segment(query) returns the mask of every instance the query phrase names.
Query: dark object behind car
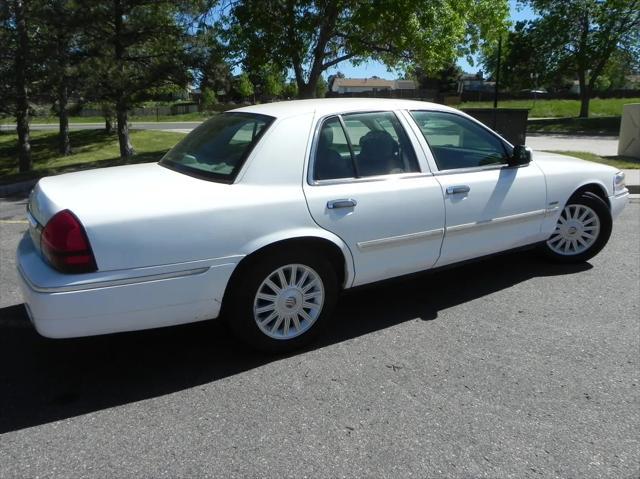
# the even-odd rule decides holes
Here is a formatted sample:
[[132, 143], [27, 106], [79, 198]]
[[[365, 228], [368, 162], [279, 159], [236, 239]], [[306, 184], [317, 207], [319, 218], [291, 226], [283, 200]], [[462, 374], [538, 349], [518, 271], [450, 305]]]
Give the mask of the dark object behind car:
[[526, 134], [528, 115], [529, 109], [523, 109], [501, 108], [496, 109], [490, 108], [467, 108], [462, 110], [463, 111], [497, 132], [513, 145], [524, 145], [526, 141]]

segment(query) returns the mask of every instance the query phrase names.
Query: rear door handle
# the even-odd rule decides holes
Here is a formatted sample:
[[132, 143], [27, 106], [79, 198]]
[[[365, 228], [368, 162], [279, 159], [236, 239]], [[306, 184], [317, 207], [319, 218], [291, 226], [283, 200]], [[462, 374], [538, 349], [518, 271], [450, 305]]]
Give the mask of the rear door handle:
[[467, 185], [457, 185], [453, 186], [450, 186], [446, 188], [446, 194], [451, 195], [456, 194], [467, 193], [470, 191], [470, 187]]
[[358, 202], [354, 199], [337, 199], [335, 200], [331, 200], [327, 202], [327, 209], [348, 208], [352, 208], [356, 206]]

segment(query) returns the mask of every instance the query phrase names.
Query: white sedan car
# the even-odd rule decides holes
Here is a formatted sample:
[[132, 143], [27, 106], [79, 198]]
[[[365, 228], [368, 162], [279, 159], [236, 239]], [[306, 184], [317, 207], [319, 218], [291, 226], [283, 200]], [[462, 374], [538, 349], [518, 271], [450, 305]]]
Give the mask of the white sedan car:
[[623, 174], [613, 168], [560, 155], [531, 152], [523, 146], [513, 146], [467, 114], [441, 105], [410, 101], [357, 99], [292, 101], [246, 107], [215, 116], [193, 131], [156, 163], [107, 168], [44, 178], [34, 187], [28, 206], [29, 231], [19, 245], [17, 262], [28, 313], [39, 334], [52, 338], [75, 337], [174, 325], [223, 316], [237, 335], [255, 347], [275, 352], [295, 349], [317, 336], [328, 319], [341, 290], [526, 246], [536, 246], [552, 260], [564, 262], [587, 261], [603, 248], [611, 235], [612, 221], [629, 200]]

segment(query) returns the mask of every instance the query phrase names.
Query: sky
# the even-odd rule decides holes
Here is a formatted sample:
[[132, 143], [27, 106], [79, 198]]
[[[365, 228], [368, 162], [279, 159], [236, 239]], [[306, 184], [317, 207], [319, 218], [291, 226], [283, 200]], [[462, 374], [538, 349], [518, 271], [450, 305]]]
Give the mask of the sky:
[[[327, 76], [340, 71], [348, 78], [369, 78], [373, 76], [388, 79], [396, 79], [404, 72], [388, 71], [386, 66], [378, 62], [371, 61], [355, 66], [347, 62], [341, 63], [334, 68], [328, 70], [326, 74]], [[514, 24], [519, 21], [532, 19], [535, 15], [529, 6], [518, 5], [517, 0], [509, 0], [511, 22]], [[461, 58], [457, 62], [460, 67], [466, 72], [473, 73], [477, 72], [480, 68], [477, 64], [477, 60], [475, 66], [471, 66], [465, 59]]]

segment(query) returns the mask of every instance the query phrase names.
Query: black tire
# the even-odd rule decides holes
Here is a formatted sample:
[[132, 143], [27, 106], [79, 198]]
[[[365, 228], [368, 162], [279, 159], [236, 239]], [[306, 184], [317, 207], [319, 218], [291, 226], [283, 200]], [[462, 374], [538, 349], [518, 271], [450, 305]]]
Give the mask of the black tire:
[[573, 195], [567, 202], [565, 208], [574, 205], [588, 207], [595, 213], [599, 222], [599, 229], [595, 241], [592, 242], [587, 249], [575, 254], [561, 254], [554, 250], [549, 244], [555, 237], [555, 231], [547, 241], [540, 246], [541, 252], [549, 259], [555, 262], [564, 263], [578, 263], [587, 261], [599, 253], [607, 243], [610, 237], [612, 230], [612, 216], [607, 204], [601, 198], [595, 194], [590, 192], [582, 192]]
[[[230, 294], [228, 307], [225, 307], [225, 320], [238, 339], [252, 347], [264, 352], [278, 354], [290, 352], [301, 348], [313, 341], [321, 334], [329, 320], [337, 300], [338, 292], [337, 275], [330, 262], [317, 253], [294, 248], [290, 250], [283, 249], [271, 251], [249, 262], [241, 271], [238, 278], [234, 280]], [[278, 269], [288, 265], [299, 265], [313, 270], [321, 282], [324, 295], [323, 303], [315, 319], [305, 331], [291, 338], [275, 338], [268, 335], [259, 326], [254, 314], [254, 304], [258, 290], [266, 279], [272, 276]], [[276, 275], [274, 282], [279, 283]], [[299, 321], [302, 316], [295, 316]], [[270, 326], [276, 325], [277, 319]], [[300, 277], [302, 269], [297, 273]], [[306, 324], [303, 319], [300, 324]]]

